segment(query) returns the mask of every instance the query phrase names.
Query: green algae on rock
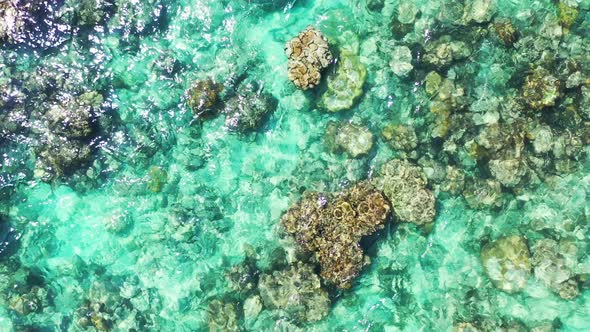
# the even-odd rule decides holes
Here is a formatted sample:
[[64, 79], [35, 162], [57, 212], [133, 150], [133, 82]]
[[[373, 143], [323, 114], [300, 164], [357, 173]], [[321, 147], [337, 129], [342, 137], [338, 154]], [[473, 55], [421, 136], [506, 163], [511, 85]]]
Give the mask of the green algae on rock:
[[531, 272], [530, 253], [525, 239], [519, 236], [510, 236], [501, 238], [484, 246], [481, 251], [481, 260], [486, 274], [497, 288], [509, 293], [521, 291], [526, 285]]
[[318, 105], [322, 109], [332, 112], [338, 112], [347, 110], [353, 107], [357, 100], [363, 93], [363, 87], [366, 75], [366, 67], [360, 62], [360, 58], [356, 55], [343, 51], [338, 58], [336, 71], [328, 76], [327, 81], [327, 89], [322, 95]]
[[358, 276], [366, 262], [365, 256], [359, 242], [364, 237], [372, 234], [383, 227], [389, 215], [390, 205], [384, 195], [367, 182], [362, 182], [344, 191], [335, 193], [327, 193], [307, 192], [301, 200], [287, 211], [282, 217], [281, 221], [287, 232], [294, 236], [296, 242], [304, 249], [314, 253], [321, 267], [321, 276], [327, 281], [342, 289], [350, 288], [354, 279]]

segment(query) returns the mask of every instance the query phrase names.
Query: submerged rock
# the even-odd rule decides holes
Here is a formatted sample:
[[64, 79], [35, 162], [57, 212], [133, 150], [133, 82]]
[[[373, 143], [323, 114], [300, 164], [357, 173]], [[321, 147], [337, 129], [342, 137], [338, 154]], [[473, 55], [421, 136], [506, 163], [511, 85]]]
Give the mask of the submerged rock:
[[281, 221], [288, 233], [294, 236], [297, 243], [304, 249], [314, 253], [321, 266], [321, 277], [340, 288], [350, 288], [353, 280], [357, 277], [366, 262], [364, 254], [359, 242], [362, 237], [372, 234], [379, 229], [383, 228], [390, 211], [390, 206], [384, 195], [373, 187], [367, 182], [362, 182], [349, 189], [341, 192], [327, 194], [315, 192], [307, 192], [301, 200], [284, 214]]
[[503, 185], [509, 187], [513, 187], [519, 184], [522, 177], [526, 174], [526, 170], [521, 160], [514, 158], [515, 159], [497, 160], [492, 160], [488, 163], [491, 174]]
[[327, 90], [323, 93], [319, 103], [319, 107], [330, 112], [337, 112], [347, 110], [353, 107], [356, 101], [363, 93], [363, 87], [366, 75], [366, 70], [364, 65], [360, 62], [360, 58], [353, 54], [343, 51], [340, 55], [337, 68], [334, 74], [329, 76], [327, 82]]
[[318, 85], [321, 79], [321, 71], [327, 67], [332, 62], [333, 58], [329, 48], [328, 42], [321, 32], [309, 25], [304, 31], [300, 32], [298, 36], [287, 42], [285, 48], [285, 52], [288, 58], [288, 78], [299, 88], [305, 90], [312, 88]]
[[348, 122], [340, 123], [330, 121], [326, 127], [325, 140], [328, 149], [335, 153], [345, 152], [352, 158], [358, 158], [369, 153], [373, 144], [373, 136], [368, 128], [353, 124]]
[[408, 47], [404, 46], [398, 46], [393, 48], [392, 55], [392, 59], [389, 64], [391, 68], [395, 75], [402, 77], [408, 76], [406, 75], [411, 72], [413, 68], [412, 61], [412, 55], [411, 51]]
[[156, 166], [152, 166], [148, 171], [147, 176], [146, 186], [149, 191], [157, 193], [162, 191], [163, 188], [167, 181], [168, 176], [166, 171], [161, 167]]
[[425, 49], [426, 53], [423, 58], [424, 62], [440, 68], [441, 67], [445, 67], [451, 65], [453, 62], [465, 59], [471, 54], [471, 50], [467, 44], [463, 41], [455, 40], [449, 35], [445, 35], [432, 42], [430, 42], [425, 45]]
[[87, 143], [77, 140], [71, 140], [53, 135], [47, 135], [42, 141], [37, 151], [37, 163], [35, 172], [37, 176], [45, 180], [69, 174], [82, 167], [90, 161], [92, 154], [90, 147]]
[[427, 179], [421, 168], [406, 160], [394, 159], [384, 164], [381, 168], [377, 176], [373, 181], [378, 189], [382, 190], [389, 199], [392, 205], [394, 213], [401, 221], [410, 222], [420, 225], [429, 224], [433, 222], [436, 214], [435, 205], [435, 197], [432, 191], [427, 188]]
[[86, 92], [77, 97], [73, 97], [69, 96], [51, 106], [44, 116], [47, 122], [47, 128], [54, 134], [60, 134], [67, 138], [86, 138], [92, 135], [94, 130], [92, 123], [100, 111], [101, 104], [104, 102], [102, 95], [95, 92]]
[[514, 45], [518, 38], [518, 32], [510, 20], [500, 20], [492, 24], [492, 29], [491, 29], [505, 46], [510, 47]]
[[260, 87], [253, 81], [248, 83], [243, 83], [237, 88], [237, 93], [226, 102], [223, 112], [226, 116], [225, 125], [230, 131], [234, 131], [244, 133], [257, 129], [262, 123], [266, 116], [274, 112], [277, 106], [277, 100], [270, 94], [263, 91], [262, 87]]
[[568, 300], [575, 298], [579, 293], [578, 284], [575, 278], [574, 269], [577, 263], [577, 247], [572, 243], [565, 241], [560, 243], [551, 239], [541, 239], [535, 243], [531, 249], [533, 254], [532, 261], [535, 277], [555, 292], [561, 297]]
[[91, 91], [75, 96], [68, 95], [53, 103], [47, 111], [42, 115], [39, 130], [42, 135], [38, 146], [35, 150], [37, 156], [36, 175], [45, 180], [49, 180], [53, 178], [71, 174], [88, 163], [92, 157], [91, 140], [97, 131], [98, 119], [102, 111], [103, 97], [99, 93]]
[[223, 85], [216, 83], [210, 79], [203, 80], [198, 80], [187, 92], [188, 97], [187, 102], [192, 111], [197, 117], [213, 115], [215, 108], [218, 104], [219, 100], [219, 95], [223, 89]]
[[47, 292], [45, 289], [35, 286], [27, 292], [23, 294], [17, 295], [11, 298], [9, 304], [10, 309], [14, 310], [19, 314], [24, 316], [33, 313], [37, 313], [43, 311], [44, 303], [47, 297]]
[[13, 41], [18, 38], [18, 34], [23, 30], [26, 20], [26, 12], [22, 10], [19, 6], [17, 0], [8, 0], [0, 2], [0, 40], [4, 40]]
[[320, 320], [328, 314], [331, 302], [327, 292], [321, 286], [320, 278], [314, 271], [312, 266], [298, 262], [298, 263], [283, 270], [261, 275], [258, 287], [262, 301], [265, 307], [271, 310], [280, 310], [284, 312], [291, 318], [301, 322], [311, 322]]
[[382, 130], [381, 135], [386, 142], [388, 142], [393, 149], [403, 151], [410, 151], [416, 148], [418, 142], [416, 134], [413, 128], [408, 126], [395, 124], [392, 123], [388, 125]]
[[527, 76], [524, 84], [522, 88], [522, 95], [525, 102], [534, 110], [538, 110], [555, 105], [556, 99], [560, 97], [560, 81], [543, 68], [539, 67], [533, 71], [533, 73]]
[[484, 23], [490, 21], [496, 10], [496, 0], [473, 0], [469, 2], [465, 8], [464, 17], [464, 21], [467, 22]]
[[502, 202], [502, 188], [500, 182], [490, 179], [476, 179], [469, 182], [463, 191], [463, 195], [466, 201], [471, 208], [479, 209], [500, 206]]
[[214, 300], [209, 303], [207, 311], [208, 315], [208, 326], [210, 332], [233, 331], [239, 331], [238, 324], [238, 319], [237, 310], [234, 304], [230, 303], [226, 303], [222, 301], [218, 300]]
[[517, 292], [521, 290], [526, 286], [531, 270], [531, 264], [529, 260], [529, 252], [525, 238], [518, 236], [510, 236], [499, 239], [484, 246], [481, 251], [481, 258], [484, 271], [496, 287], [506, 292], [511, 293]]

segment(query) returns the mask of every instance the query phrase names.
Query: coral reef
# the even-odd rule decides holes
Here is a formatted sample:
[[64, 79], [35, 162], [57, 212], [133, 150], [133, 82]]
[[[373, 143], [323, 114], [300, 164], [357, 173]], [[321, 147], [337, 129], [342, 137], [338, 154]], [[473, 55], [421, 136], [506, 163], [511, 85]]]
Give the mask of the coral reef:
[[18, 34], [21, 32], [24, 27], [27, 13], [19, 6], [17, 0], [9, 0], [0, 2], [0, 40], [4, 39], [9, 41], [13, 41], [18, 38]]
[[339, 123], [331, 121], [326, 125], [325, 139], [326, 145], [329, 150], [335, 153], [346, 152], [350, 158], [358, 158], [369, 153], [373, 145], [373, 136], [369, 129], [349, 122]]
[[300, 34], [287, 42], [285, 48], [285, 53], [289, 59], [288, 64], [288, 78], [299, 88], [305, 90], [312, 88], [318, 85], [321, 79], [321, 70], [326, 69], [333, 59], [329, 47], [327, 39], [323, 36], [321, 32], [309, 25], [305, 30], [299, 33]]
[[578, 250], [575, 244], [568, 241], [564, 241], [558, 242], [551, 239], [542, 239], [534, 243], [531, 249], [533, 255], [531, 261], [534, 268], [535, 277], [558, 294], [561, 297], [568, 300], [575, 298], [579, 293], [578, 283], [575, 278], [574, 270], [577, 263], [577, 254]]
[[363, 93], [363, 87], [366, 75], [366, 68], [360, 61], [359, 57], [348, 52], [343, 51], [340, 55], [338, 61], [336, 71], [328, 76], [327, 81], [327, 89], [322, 95], [317, 106], [330, 112], [339, 112], [352, 108], [357, 100]]
[[413, 128], [409, 126], [401, 125], [392, 123], [385, 126], [382, 131], [381, 134], [382, 137], [393, 149], [401, 151], [411, 151], [417, 147], [418, 141], [416, 134]]
[[87, 299], [77, 311], [76, 314], [78, 318], [76, 322], [77, 325], [85, 330], [91, 328], [92, 328], [98, 331], [110, 331], [113, 327], [112, 313], [108, 312], [106, 305], [103, 303], [87, 301]]
[[76, 170], [82, 167], [90, 161], [92, 154], [90, 140], [97, 131], [97, 119], [102, 112], [101, 108], [104, 101], [102, 95], [92, 91], [83, 93], [77, 96], [65, 95], [52, 104], [48, 110], [42, 116], [40, 128], [41, 135], [40, 142], [36, 152], [37, 156], [36, 176], [48, 181], [53, 178], [71, 174]]
[[426, 52], [423, 59], [425, 63], [432, 65], [439, 68], [445, 67], [450, 65], [454, 62], [462, 60], [468, 57], [471, 53], [470, 47], [463, 41], [453, 39], [450, 35], [445, 35], [431, 43], [426, 44], [425, 50]]
[[163, 187], [167, 182], [168, 176], [166, 171], [161, 167], [156, 166], [152, 166], [148, 171], [147, 176], [146, 186], [149, 191], [157, 193], [162, 191]]
[[402, 77], [406, 76], [410, 73], [413, 68], [412, 61], [412, 56], [411, 51], [408, 47], [404, 46], [398, 46], [393, 49], [392, 54], [392, 59], [389, 64], [391, 68], [395, 75]]
[[481, 250], [481, 260], [486, 274], [496, 287], [506, 292], [511, 293], [521, 291], [526, 285], [531, 272], [531, 267], [530, 256], [526, 241], [523, 237], [517, 236], [508, 236], [496, 240], [485, 245]]
[[204, 80], [198, 80], [187, 92], [188, 97], [187, 102], [188, 105], [192, 111], [197, 117], [201, 117], [213, 115], [219, 102], [219, 94], [223, 91], [223, 86], [210, 79], [206, 79]]
[[543, 68], [539, 67], [526, 77], [522, 90], [522, 95], [525, 102], [534, 110], [538, 110], [555, 105], [555, 101], [560, 95], [560, 81]]
[[258, 287], [260, 293], [260, 297], [265, 308], [272, 310], [280, 310], [285, 313], [291, 318], [301, 322], [311, 322], [320, 320], [328, 314], [331, 302], [327, 292], [321, 286], [320, 278], [315, 272], [311, 265], [299, 262], [283, 270], [261, 275]]
[[400, 221], [411, 222], [419, 225], [423, 225], [432, 223], [436, 214], [435, 205], [435, 196], [427, 187], [427, 179], [421, 168], [406, 160], [394, 159], [381, 166], [379, 173], [372, 181], [378, 189], [383, 191], [391, 203], [395, 214]]
[[277, 100], [271, 94], [264, 92], [262, 86], [258, 86], [257, 82], [242, 82], [238, 88], [235, 95], [226, 101], [223, 111], [226, 117], [225, 123], [227, 128], [231, 131], [235, 131], [241, 133], [245, 133], [257, 129], [266, 117], [274, 112], [277, 106]]
[[238, 324], [238, 320], [237, 311], [233, 303], [227, 303], [220, 300], [214, 300], [210, 302], [207, 310], [208, 314], [208, 326], [210, 332], [233, 331], [239, 331]]
[[358, 276], [366, 261], [361, 247], [359, 243], [362, 237], [372, 234], [383, 227], [390, 211], [390, 205], [384, 195], [375, 189], [367, 182], [362, 182], [345, 191], [327, 194], [314, 192], [307, 192], [301, 200], [287, 211], [280, 220], [288, 233], [294, 236], [297, 243], [304, 249], [314, 253], [321, 267], [321, 277], [340, 288], [347, 288], [351, 287], [353, 279]]

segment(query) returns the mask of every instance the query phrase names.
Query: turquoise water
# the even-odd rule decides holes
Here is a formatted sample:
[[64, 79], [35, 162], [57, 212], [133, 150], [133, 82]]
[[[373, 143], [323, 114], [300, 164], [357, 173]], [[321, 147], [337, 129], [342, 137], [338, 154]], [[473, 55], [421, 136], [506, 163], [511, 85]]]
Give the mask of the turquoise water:
[[[0, 1], [0, 46], [0, 149], [2, 153], [0, 177], [0, 331], [432, 331], [590, 331], [590, 157], [590, 2], [583, 0], [468, 0], [464, 1], [294, 0], [68, 0], [53, 2]], [[366, 179], [387, 197], [388, 216], [376, 232], [359, 240], [366, 256], [348, 288], [340, 289], [324, 272], [330, 268], [319, 255], [302, 249], [304, 241], [284, 229], [285, 213], [312, 192], [321, 192], [329, 206]], [[334, 60], [323, 70], [320, 85], [303, 91], [289, 80], [285, 44], [311, 25], [327, 39]], [[191, 89], [209, 79], [219, 100], [203, 115], [191, 106]], [[411, 172], [388, 176], [382, 166], [392, 160], [405, 160]], [[235, 110], [255, 109], [256, 116], [242, 118]], [[342, 227], [343, 238], [351, 228]]]

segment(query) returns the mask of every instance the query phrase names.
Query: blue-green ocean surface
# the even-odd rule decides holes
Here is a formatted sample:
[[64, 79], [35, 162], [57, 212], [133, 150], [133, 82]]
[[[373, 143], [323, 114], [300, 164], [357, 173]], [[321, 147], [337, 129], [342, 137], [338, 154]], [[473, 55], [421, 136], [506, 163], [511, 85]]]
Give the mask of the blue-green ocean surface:
[[579, 0], [0, 0], [0, 331], [590, 331], [590, 1]]

